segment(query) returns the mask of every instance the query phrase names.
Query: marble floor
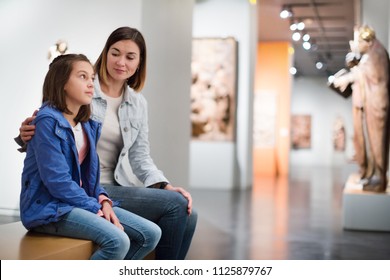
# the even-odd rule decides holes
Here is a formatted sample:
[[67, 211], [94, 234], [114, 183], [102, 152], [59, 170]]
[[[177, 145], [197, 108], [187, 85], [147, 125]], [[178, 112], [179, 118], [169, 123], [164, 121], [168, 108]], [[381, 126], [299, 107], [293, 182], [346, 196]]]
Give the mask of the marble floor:
[[[253, 189], [245, 191], [235, 191], [196, 189], [191, 190], [194, 201], [194, 206], [199, 214], [198, 226], [187, 259], [200, 260], [245, 260], [254, 259], [277, 260], [337, 260], [341, 259], [354, 260], [390, 260], [390, 232], [358, 231], [344, 230], [342, 224], [342, 197], [343, 187], [349, 175], [353, 171], [353, 167], [347, 166], [343, 168], [291, 168], [289, 178], [255, 178]], [[12, 217], [0, 216], [0, 224], [17, 221], [19, 217]]]
[[246, 191], [201, 190], [195, 189], [191, 191], [199, 217], [198, 227], [194, 237], [192, 246], [188, 255], [188, 259], [229, 259], [246, 260], [251, 259], [286, 260], [337, 260], [341, 259], [354, 260], [390, 260], [390, 232], [358, 231], [344, 230], [342, 222], [342, 196], [344, 184], [351, 173], [355, 171], [354, 165], [341, 168], [291, 168], [289, 178], [255, 178], [253, 189]]

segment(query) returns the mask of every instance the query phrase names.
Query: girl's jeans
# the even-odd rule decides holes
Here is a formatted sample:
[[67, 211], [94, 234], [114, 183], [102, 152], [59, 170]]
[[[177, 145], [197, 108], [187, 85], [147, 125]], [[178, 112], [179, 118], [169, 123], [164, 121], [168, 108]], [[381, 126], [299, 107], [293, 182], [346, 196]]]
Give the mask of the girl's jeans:
[[91, 240], [98, 245], [98, 248], [90, 258], [95, 260], [104, 259], [142, 259], [155, 248], [161, 236], [161, 230], [157, 225], [145, 219], [118, 207], [113, 207], [115, 213], [124, 228], [124, 232], [110, 222], [94, 213], [79, 208], [75, 208], [70, 212], [63, 216], [60, 221], [37, 227], [33, 229], [34, 231], [44, 233], [81, 239]]

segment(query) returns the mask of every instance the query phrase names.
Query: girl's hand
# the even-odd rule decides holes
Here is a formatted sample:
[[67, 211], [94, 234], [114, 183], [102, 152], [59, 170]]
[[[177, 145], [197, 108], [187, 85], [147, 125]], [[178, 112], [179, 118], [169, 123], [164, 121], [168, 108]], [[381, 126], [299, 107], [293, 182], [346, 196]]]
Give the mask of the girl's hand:
[[111, 201], [107, 200], [105, 200], [101, 203], [102, 206], [101, 210], [103, 214], [102, 217], [109, 221], [117, 227], [122, 230], [124, 230], [124, 229], [112, 208]]

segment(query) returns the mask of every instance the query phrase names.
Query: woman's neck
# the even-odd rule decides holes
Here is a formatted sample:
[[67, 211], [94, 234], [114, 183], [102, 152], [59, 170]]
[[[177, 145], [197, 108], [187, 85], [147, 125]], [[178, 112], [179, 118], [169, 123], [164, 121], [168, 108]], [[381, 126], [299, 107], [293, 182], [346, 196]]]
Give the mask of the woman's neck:
[[122, 95], [125, 82], [121, 81], [115, 81], [111, 79], [108, 79], [107, 83], [100, 82], [100, 86], [102, 91], [108, 96], [113, 97], [119, 97]]

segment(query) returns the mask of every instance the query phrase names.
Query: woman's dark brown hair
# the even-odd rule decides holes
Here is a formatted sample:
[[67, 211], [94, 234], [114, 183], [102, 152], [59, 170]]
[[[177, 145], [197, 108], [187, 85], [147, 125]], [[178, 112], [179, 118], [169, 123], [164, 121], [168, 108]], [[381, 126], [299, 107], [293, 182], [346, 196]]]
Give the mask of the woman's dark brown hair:
[[[50, 105], [67, 114], [73, 114], [67, 107], [66, 102], [66, 93], [64, 89], [65, 85], [68, 81], [73, 68], [74, 63], [77, 62], [82, 61], [90, 63], [92, 65], [86, 56], [82, 54], [67, 54], [65, 55], [61, 55], [55, 58], [51, 64], [50, 64], [48, 73], [46, 75], [43, 86], [43, 94], [42, 103], [46, 102]], [[76, 122], [86, 122], [90, 118], [91, 112], [91, 108], [90, 104], [86, 105], [82, 105], [77, 115], [74, 120]]]
[[145, 41], [143, 36], [137, 29], [129, 27], [120, 27], [112, 32], [108, 38], [104, 48], [95, 64], [95, 71], [99, 76], [100, 81], [106, 84], [108, 79], [107, 64], [107, 55], [109, 50], [112, 45], [119, 41], [126, 40], [132, 40], [138, 47], [140, 51], [140, 60], [138, 70], [128, 79], [127, 84], [133, 89], [137, 92], [141, 91], [145, 83], [146, 75], [146, 46]]

